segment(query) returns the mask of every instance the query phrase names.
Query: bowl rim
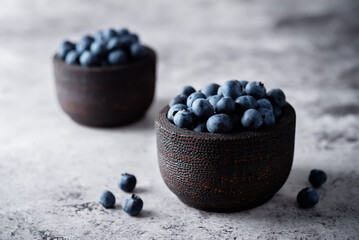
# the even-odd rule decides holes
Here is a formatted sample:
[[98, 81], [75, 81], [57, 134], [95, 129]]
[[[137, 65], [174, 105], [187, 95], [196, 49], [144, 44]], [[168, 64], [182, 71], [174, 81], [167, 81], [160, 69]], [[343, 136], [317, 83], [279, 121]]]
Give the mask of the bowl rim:
[[122, 65], [111, 66], [101, 67], [102, 66], [89, 67], [78, 65], [74, 65], [68, 64], [62, 59], [58, 57], [56, 53], [53, 56], [53, 62], [62, 66], [63, 66], [72, 71], [85, 72], [104, 72], [119, 71], [123, 70], [137, 67], [151, 61], [156, 60], [156, 52], [150, 47], [146, 45], [143, 45], [149, 53], [149, 54], [150, 55], [145, 58], [138, 61], [133, 62]]
[[296, 115], [295, 110], [292, 105], [286, 102], [282, 109], [284, 110], [283, 113], [285, 113], [274, 125], [260, 128], [256, 130], [248, 130], [231, 133], [218, 133], [200, 132], [196, 132], [192, 130], [188, 130], [177, 127], [176, 125], [169, 121], [167, 117], [167, 113], [170, 107], [167, 105], [161, 109], [159, 113], [157, 114], [155, 123], [156, 125], [156, 129], [160, 128], [164, 129], [173, 134], [178, 135], [184, 137], [197, 139], [208, 140], [235, 140], [259, 137], [266, 135], [272, 134], [275, 129], [285, 128], [294, 121], [296, 120]]

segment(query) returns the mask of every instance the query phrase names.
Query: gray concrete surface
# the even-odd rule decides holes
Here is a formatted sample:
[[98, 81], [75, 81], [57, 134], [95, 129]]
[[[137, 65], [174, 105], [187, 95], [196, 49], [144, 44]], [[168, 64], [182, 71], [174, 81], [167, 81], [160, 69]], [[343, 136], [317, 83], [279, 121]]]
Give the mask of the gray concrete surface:
[[[359, 144], [359, 26], [357, 1], [311, 0], [297, 1], [254, 0], [240, 1], [184, 1], [176, 2], [163, 0], [141, 1], [87, 1], [3, 0], [0, 9], [0, 239], [262, 239], [359, 239], [359, 170], [358, 166]], [[288, 101], [296, 108], [298, 119], [294, 165], [288, 181], [271, 201], [253, 210], [228, 214], [210, 213], [196, 210], [184, 205], [166, 187], [161, 178], [157, 164], [153, 120], [155, 115], [184, 84], [192, 84], [198, 88], [210, 82], [222, 82], [232, 78], [264, 81], [268, 88], [279, 87], [286, 92]], [[75, 40], [82, 34], [111, 26], [118, 27], [127, 26], [140, 34], [144, 42], [154, 47], [159, 54], [158, 71], [158, 84], [155, 102], [144, 119], [127, 127], [115, 129], [96, 129], [80, 126], [70, 120], [60, 109], [56, 101], [50, 58], [61, 39], [69, 37]], [[297, 209], [295, 199], [298, 191], [308, 185], [307, 176], [312, 168], [321, 168], [329, 174], [328, 182], [319, 190], [320, 202], [315, 208], [308, 210]], [[117, 179], [122, 172], [134, 173], [138, 179], [137, 193], [144, 199], [144, 209], [139, 217], [132, 218], [123, 213], [120, 202], [129, 195], [122, 192], [116, 186]], [[114, 192], [119, 203], [114, 210], [105, 210], [98, 203], [99, 195], [104, 188]]]

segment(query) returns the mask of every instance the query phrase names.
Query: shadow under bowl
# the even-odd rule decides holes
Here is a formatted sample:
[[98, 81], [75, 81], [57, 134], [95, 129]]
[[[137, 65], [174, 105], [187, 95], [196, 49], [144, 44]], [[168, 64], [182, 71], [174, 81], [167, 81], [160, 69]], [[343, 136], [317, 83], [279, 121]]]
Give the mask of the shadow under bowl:
[[272, 126], [259, 129], [255, 131], [245, 131], [228, 134], [204, 133], [181, 129], [177, 127], [167, 119], [168, 106], [164, 107], [157, 116], [156, 121], [157, 147], [158, 161], [161, 174], [164, 181], [171, 191], [183, 202], [192, 207], [202, 210], [220, 212], [231, 212], [245, 210], [261, 205], [270, 199], [283, 186], [289, 175], [292, 165], [294, 152], [295, 130], [296, 117], [294, 108], [287, 102], [283, 109], [283, 116]]
[[143, 117], [153, 100], [155, 90], [156, 70], [156, 54], [151, 48], [146, 47], [148, 54], [146, 58], [137, 62], [117, 66], [105, 67], [85, 67], [77, 65], [71, 65], [67, 64], [61, 59], [55, 55], [53, 58], [55, 81], [58, 100], [63, 110], [75, 121], [84, 125], [98, 127], [114, 127], [128, 124], [136, 121]]

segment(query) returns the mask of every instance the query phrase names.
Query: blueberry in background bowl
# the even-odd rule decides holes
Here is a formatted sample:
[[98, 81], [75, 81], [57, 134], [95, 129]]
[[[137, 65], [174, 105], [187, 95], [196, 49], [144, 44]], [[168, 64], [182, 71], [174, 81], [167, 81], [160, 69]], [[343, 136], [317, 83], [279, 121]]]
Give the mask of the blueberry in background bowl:
[[110, 29], [104, 31], [100, 31], [93, 35], [87, 35], [83, 37], [76, 43], [68, 41], [64, 41], [53, 58], [55, 80], [57, 96], [62, 109], [74, 120], [79, 123], [85, 125], [99, 127], [112, 127], [124, 125], [131, 123], [141, 118], [146, 112], [153, 100], [155, 88], [156, 72], [156, 53], [149, 47], [142, 45], [137, 35], [132, 33], [126, 29], [121, 29], [117, 31]]

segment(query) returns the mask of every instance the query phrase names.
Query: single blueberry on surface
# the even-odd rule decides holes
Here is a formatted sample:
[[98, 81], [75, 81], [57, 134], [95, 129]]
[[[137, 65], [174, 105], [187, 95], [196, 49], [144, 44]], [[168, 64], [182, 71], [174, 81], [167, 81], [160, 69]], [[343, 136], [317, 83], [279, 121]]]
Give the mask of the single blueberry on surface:
[[113, 37], [117, 36], [117, 32], [113, 29], [109, 28], [111, 29], [107, 29], [103, 31], [103, 36], [106, 41], [107, 41]]
[[120, 50], [113, 50], [115, 51], [111, 51], [108, 55], [108, 61], [110, 64], [111, 65], [115, 65], [122, 64], [127, 62], [127, 57], [124, 51]]
[[244, 90], [245, 88], [248, 83], [248, 81], [244, 80], [240, 80], [239, 83], [243, 88]]
[[257, 108], [257, 100], [253, 97], [249, 95], [244, 95], [246, 96], [241, 96], [239, 97], [235, 100], [236, 108], [238, 111], [242, 112], [248, 109], [253, 109]]
[[206, 125], [206, 122], [198, 122], [197, 126], [192, 129], [196, 132], [208, 132]]
[[93, 55], [92, 55], [90, 51], [84, 51], [80, 56], [79, 61], [81, 66], [89, 67], [92, 66], [97, 66], [99, 63], [99, 61], [97, 57]]
[[244, 93], [243, 88], [239, 83], [239, 81], [235, 80], [228, 80], [230, 81], [226, 81], [221, 87], [221, 90], [223, 94], [223, 96], [232, 98], [234, 100], [238, 98], [238, 97], [243, 95]]
[[211, 95], [216, 95], [219, 87], [220, 87], [219, 85], [215, 83], [212, 83], [208, 85], [201, 90], [202, 93], [206, 95], [206, 97], [213, 96]]
[[282, 109], [280, 107], [276, 106], [273, 107], [273, 112], [276, 119], [279, 119], [282, 115]]
[[173, 105], [172, 105], [168, 111], [167, 116], [167, 117], [173, 124], [174, 120], [174, 117], [177, 112], [184, 109], [187, 109], [187, 106], [184, 104], [175, 104]]
[[272, 111], [269, 110], [265, 108], [259, 108], [258, 111], [261, 115], [264, 127], [265, 126], [269, 126], [274, 124], [275, 122], [275, 117]]
[[267, 92], [267, 97], [271, 102], [274, 106], [283, 107], [285, 103], [286, 99], [286, 97], [284, 93], [281, 89], [277, 88], [274, 88]]
[[203, 93], [199, 92], [195, 92], [191, 94], [190, 94], [187, 99], [187, 106], [190, 107], [191, 107], [194, 101], [198, 99], [206, 99], [206, 97]]
[[143, 202], [141, 198], [137, 195], [136, 194], [132, 194], [130, 198], [125, 199], [122, 205], [123, 210], [128, 214], [131, 216], [135, 216], [139, 214], [141, 211], [143, 207]]
[[180, 94], [182, 94], [186, 96], [188, 96], [193, 93], [197, 91], [191, 86], [185, 86], [181, 89]]
[[95, 41], [91, 44], [90, 48], [90, 52], [94, 55], [98, 56], [102, 56], [106, 54], [107, 53], [106, 51], [106, 47], [105, 43], [96, 41]]
[[226, 114], [220, 113], [222, 114], [216, 114], [210, 117], [207, 121], [206, 126], [208, 131], [212, 133], [228, 133], [232, 131], [233, 127], [233, 123], [231, 117]]
[[218, 95], [217, 95], [214, 95], [207, 97], [207, 101], [211, 104], [214, 109], [215, 109], [217, 102], [223, 97]]
[[184, 109], [177, 112], [174, 117], [174, 123], [177, 127], [185, 129], [189, 129], [189, 130], [193, 129], [194, 125], [195, 127], [197, 123], [196, 115], [195, 117], [194, 113], [187, 109]]
[[183, 95], [184, 94], [180, 94], [178, 95], [170, 101], [169, 105], [170, 107], [176, 104], [186, 104], [187, 100], [187, 96]]
[[257, 100], [257, 108], [265, 108], [271, 111], [273, 111], [273, 107], [271, 103], [268, 99], [264, 98]]
[[235, 110], [235, 103], [232, 98], [228, 97], [222, 97], [217, 103], [215, 109], [216, 113], [223, 113], [230, 114], [234, 112]]
[[309, 181], [312, 185], [313, 187], [318, 188], [327, 181], [327, 176], [325, 172], [321, 170], [314, 169], [312, 170], [311, 171], [309, 177]]
[[75, 50], [71, 50], [71, 51], [67, 53], [65, 60], [66, 63], [69, 64], [75, 65], [79, 64], [79, 55]]
[[258, 99], [263, 98], [266, 96], [266, 90], [263, 83], [254, 81], [248, 83], [245, 88], [245, 93], [254, 97]]
[[112, 192], [111, 192], [107, 190], [103, 191], [103, 192], [100, 197], [100, 204], [104, 206], [106, 208], [110, 208], [114, 207], [115, 203], [116, 203], [116, 199]]
[[241, 122], [243, 127], [253, 130], [258, 129], [263, 123], [262, 117], [260, 113], [256, 110], [254, 109], [249, 109], [245, 111], [242, 117]]
[[302, 189], [298, 194], [297, 197], [297, 201], [298, 205], [302, 208], [310, 208], [316, 205], [319, 201], [319, 195], [315, 189], [306, 187], [308, 188], [306, 188]]
[[57, 56], [64, 60], [68, 52], [69, 52], [74, 49], [75, 49], [75, 44], [74, 44], [71, 42], [66, 40], [62, 42], [61, 43], [59, 47], [57, 52]]
[[137, 60], [145, 58], [147, 55], [147, 51], [145, 47], [138, 43], [133, 43], [135, 44], [132, 44], [130, 48], [131, 56], [132, 58]]
[[123, 174], [122, 174], [118, 182], [118, 184], [119, 188], [126, 192], [131, 192], [135, 188], [137, 181], [135, 176], [131, 174], [125, 173]]
[[206, 120], [211, 116], [214, 114], [214, 110], [211, 104], [205, 99], [200, 98], [195, 100], [192, 105], [192, 112], [201, 120]]

